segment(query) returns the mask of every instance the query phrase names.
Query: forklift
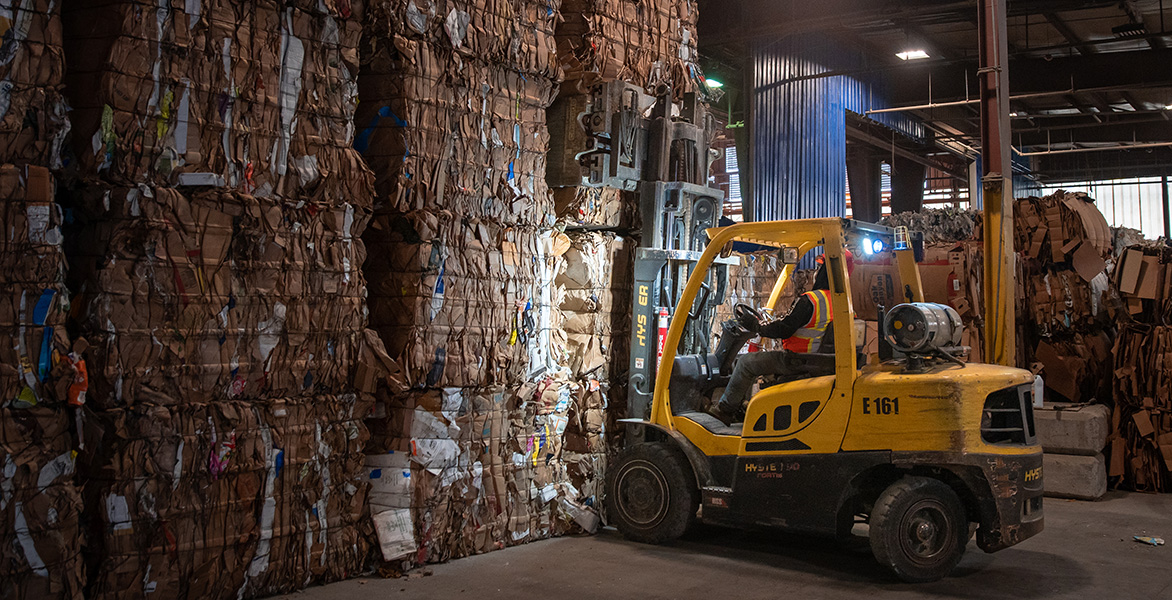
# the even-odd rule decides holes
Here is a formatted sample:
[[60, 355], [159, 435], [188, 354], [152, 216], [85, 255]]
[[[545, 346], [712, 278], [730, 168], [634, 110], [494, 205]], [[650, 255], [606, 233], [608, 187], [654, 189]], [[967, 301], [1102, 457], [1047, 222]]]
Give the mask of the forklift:
[[[875, 558], [905, 582], [929, 582], [950, 574], [974, 535], [981, 550], [995, 553], [1042, 531], [1042, 452], [1034, 433], [1033, 407], [1041, 405], [1043, 382], [1027, 370], [963, 362], [961, 319], [950, 306], [924, 302], [915, 258], [916, 242], [907, 232], [842, 218], [745, 223], [717, 228], [723, 193], [707, 186], [707, 156], [712, 127], [695, 95], [686, 95], [677, 117], [668, 88], [651, 97], [629, 84], [613, 82], [594, 87], [580, 121], [590, 147], [577, 155], [586, 185], [639, 189], [643, 228], [635, 266], [629, 372], [625, 448], [608, 469], [605, 500], [609, 520], [626, 538], [647, 543], [665, 543], [680, 537], [697, 522], [744, 528], [768, 527], [849, 540], [856, 524], [865, 524]], [[745, 406], [742, 421], [728, 425], [704, 411], [726, 385], [753, 327], [776, 309], [789, 278], [821, 253], [832, 299], [833, 324], [822, 344], [834, 351], [786, 355], [789, 375], [767, 378]], [[865, 327], [855, 319], [845, 253], [851, 248], [893, 253], [908, 302], [880, 311], [878, 354], [863, 355]], [[765, 306], [735, 305], [734, 318], [721, 324], [719, 342], [711, 344], [716, 306], [721, 302], [735, 243], [775, 250], [784, 266]]]

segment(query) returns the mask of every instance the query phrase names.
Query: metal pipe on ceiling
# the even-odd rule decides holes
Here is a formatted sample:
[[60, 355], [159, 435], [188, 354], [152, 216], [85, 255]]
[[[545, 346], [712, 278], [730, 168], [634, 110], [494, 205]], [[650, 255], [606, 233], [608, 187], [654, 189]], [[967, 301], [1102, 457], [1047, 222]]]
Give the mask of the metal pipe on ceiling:
[[1127, 150], [1151, 148], [1172, 147], [1172, 142], [1159, 142], [1157, 143], [1127, 144], [1122, 144], [1113, 146], [1092, 148], [1079, 148], [1026, 152], [1022, 152], [1014, 149], [1014, 152], [1020, 156], [1027, 157], [1065, 154]]
[[[1010, 101], [1059, 96], [1081, 93], [1094, 93], [1129, 90], [1166, 88], [1171, 86], [1165, 85], [1152, 85], [1139, 84], [1135, 85], [1108, 86], [1078, 89], [1071, 88], [1066, 90], [1044, 92], [1036, 92], [1009, 96]], [[873, 114], [892, 113], [920, 110], [928, 110], [936, 108], [975, 105], [980, 103], [979, 99], [963, 100], [931, 103], [871, 110], [866, 112], [867, 115]]]

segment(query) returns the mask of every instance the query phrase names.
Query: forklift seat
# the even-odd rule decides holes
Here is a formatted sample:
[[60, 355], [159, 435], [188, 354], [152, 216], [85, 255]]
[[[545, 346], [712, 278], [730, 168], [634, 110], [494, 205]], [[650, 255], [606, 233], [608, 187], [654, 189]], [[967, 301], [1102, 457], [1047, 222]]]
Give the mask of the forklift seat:
[[702, 412], [684, 412], [675, 416], [686, 418], [700, 425], [714, 435], [729, 436], [738, 436], [742, 435], [743, 423], [735, 423], [732, 425], [726, 425], [718, 419], [708, 413]]

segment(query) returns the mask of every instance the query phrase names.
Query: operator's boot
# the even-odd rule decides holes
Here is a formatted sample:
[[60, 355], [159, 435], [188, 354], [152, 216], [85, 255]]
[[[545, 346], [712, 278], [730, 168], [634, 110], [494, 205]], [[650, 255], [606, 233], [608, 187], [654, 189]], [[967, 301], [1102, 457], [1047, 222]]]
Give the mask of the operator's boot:
[[726, 405], [723, 401], [719, 401], [712, 406], [708, 412], [712, 416], [718, 419], [726, 426], [732, 425], [735, 421], [737, 411]]

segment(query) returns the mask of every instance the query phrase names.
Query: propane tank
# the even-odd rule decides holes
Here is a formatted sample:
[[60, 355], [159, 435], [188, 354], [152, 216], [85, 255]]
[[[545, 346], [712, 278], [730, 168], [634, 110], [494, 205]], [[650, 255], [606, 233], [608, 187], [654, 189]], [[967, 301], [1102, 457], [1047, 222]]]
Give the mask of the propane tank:
[[887, 312], [884, 324], [884, 332], [889, 343], [898, 351], [910, 353], [927, 353], [959, 346], [962, 340], [963, 324], [959, 315], [951, 306], [933, 303], [904, 303], [896, 306]]

